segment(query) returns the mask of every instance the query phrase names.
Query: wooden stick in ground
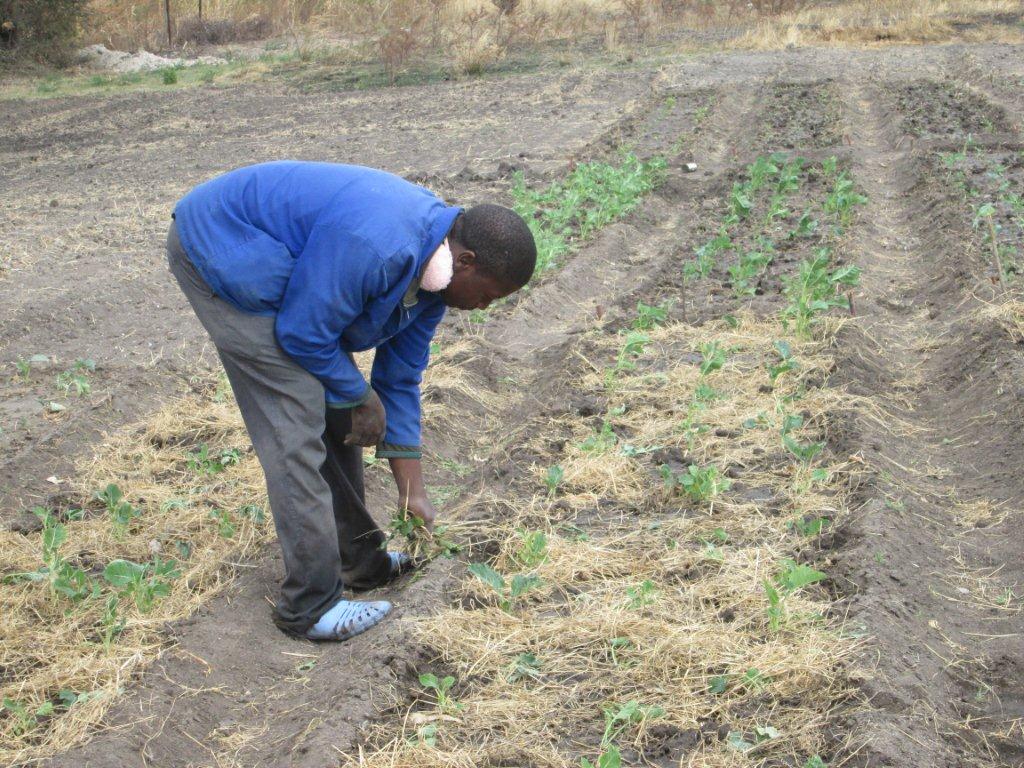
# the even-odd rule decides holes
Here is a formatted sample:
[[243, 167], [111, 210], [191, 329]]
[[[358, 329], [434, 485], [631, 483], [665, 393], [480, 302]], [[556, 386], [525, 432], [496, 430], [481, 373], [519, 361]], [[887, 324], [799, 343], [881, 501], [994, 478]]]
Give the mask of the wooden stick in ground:
[[164, 0], [168, 42], [168, 47], [172, 47], [173, 45], [172, 23], [170, 5], [170, 0]]
[[997, 232], [992, 214], [985, 217], [988, 223], [990, 238], [990, 244], [1001, 288], [1004, 293], [1007, 291], [1007, 287], [998, 246]]

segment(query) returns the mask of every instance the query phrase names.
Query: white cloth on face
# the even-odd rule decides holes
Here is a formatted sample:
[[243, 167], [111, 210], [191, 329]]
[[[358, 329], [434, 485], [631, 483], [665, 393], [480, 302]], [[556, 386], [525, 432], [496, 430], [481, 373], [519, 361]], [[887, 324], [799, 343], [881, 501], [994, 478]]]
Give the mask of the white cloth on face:
[[430, 258], [423, 272], [420, 285], [421, 289], [431, 292], [435, 292], [445, 289], [452, 280], [454, 269], [452, 253], [446, 238]]

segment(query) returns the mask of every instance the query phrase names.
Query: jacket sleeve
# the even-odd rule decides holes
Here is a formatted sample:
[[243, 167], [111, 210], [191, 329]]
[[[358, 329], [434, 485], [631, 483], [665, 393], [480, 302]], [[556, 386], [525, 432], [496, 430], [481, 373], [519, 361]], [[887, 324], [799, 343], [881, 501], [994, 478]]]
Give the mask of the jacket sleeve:
[[317, 223], [313, 228], [304, 248], [296, 260], [276, 318], [275, 332], [281, 348], [300, 365], [320, 380], [325, 388], [328, 407], [348, 408], [364, 403], [370, 389], [352, 359], [340, 346], [340, 337], [347, 326], [361, 313], [367, 300], [387, 291], [387, 277], [381, 260], [373, 247], [363, 239], [341, 228]]
[[445, 313], [446, 306], [439, 300], [434, 307], [429, 307], [412, 323], [377, 349], [372, 369], [371, 384], [385, 406], [387, 426], [384, 441], [377, 449], [377, 456], [383, 458], [417, 458], [421, 457], [420, 442], [420, 421], [421, 417], [420, 382], [429, 359], [429, 348], [437, 326]]

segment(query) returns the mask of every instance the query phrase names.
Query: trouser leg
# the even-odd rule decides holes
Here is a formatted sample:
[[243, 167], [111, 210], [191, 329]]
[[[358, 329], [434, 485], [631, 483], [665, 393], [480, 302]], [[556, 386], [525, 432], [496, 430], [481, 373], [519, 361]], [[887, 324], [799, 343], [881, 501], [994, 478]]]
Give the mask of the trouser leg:
[[286, 571], [274, 620], [285, 631], [301, 635], [342, 596], [341, 561], [330, 487], [320, 471], [326, 460], [324, 395], [322, 385], [284, 353], [276, 342], [273, 318], [242, 313], [213, 294], [182, 250], [173, 229], [167, 243], [170, 268], [218, 350], [241, 413], [266, 478], [267, 491]]
[[386, 538], [366, 508], [364, 495], [362, 447], [345, 445], [344, 438], [351, 430], [351, 410], [327, 408], [327, 423], [323, 438], [326, 449], [326, 460], [320, 471], [330, 487], [339, 549], [342, 565], [342, 577], [346, 585], [359, 589], [374, 586], [386, 580], [391, 568], [390, 560], [385, 551]]

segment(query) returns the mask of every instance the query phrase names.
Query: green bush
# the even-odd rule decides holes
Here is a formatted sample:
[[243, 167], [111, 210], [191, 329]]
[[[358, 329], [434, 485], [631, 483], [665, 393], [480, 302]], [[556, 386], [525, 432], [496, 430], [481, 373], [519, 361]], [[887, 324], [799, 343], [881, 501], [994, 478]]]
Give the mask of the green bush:
[[0, 62], [11, 62], [17, 59], [29, 59], [61, 66], [71, 62], [74, 47], [87, 12], [88, 0], [0, 0], [0, 23], [2, 30], [0, 37]]

